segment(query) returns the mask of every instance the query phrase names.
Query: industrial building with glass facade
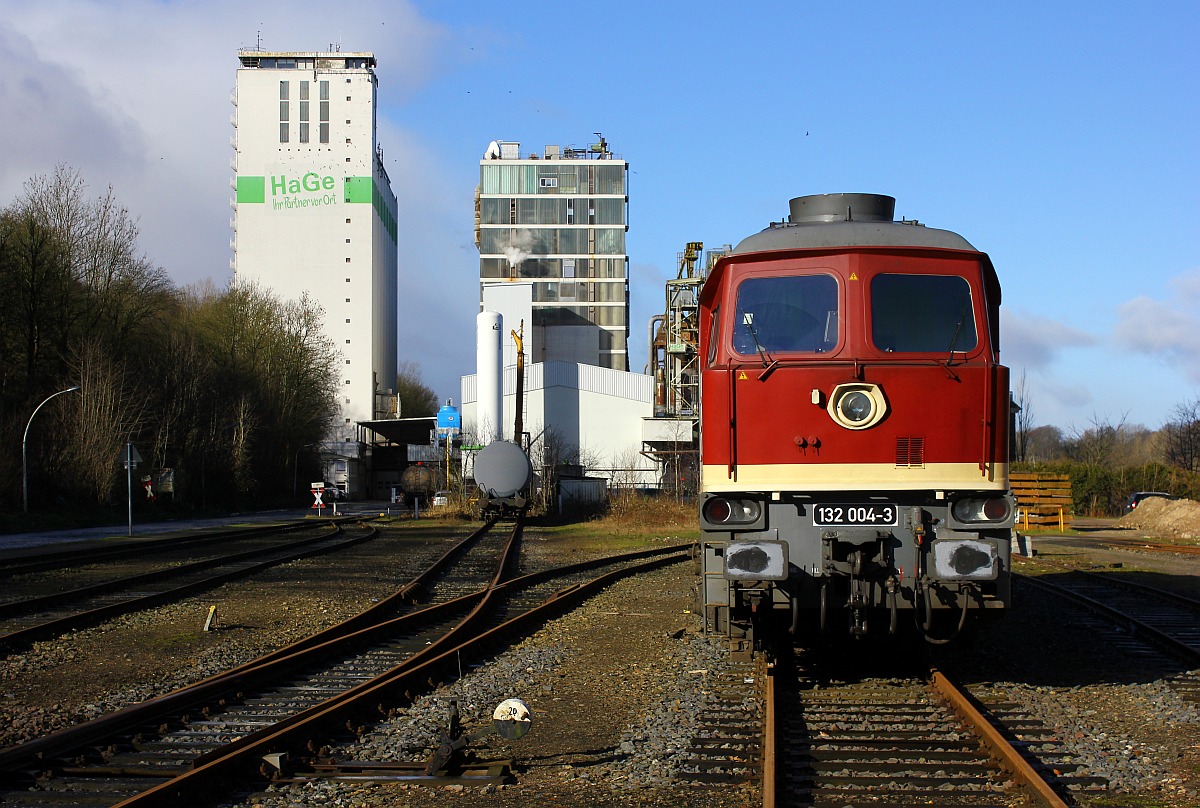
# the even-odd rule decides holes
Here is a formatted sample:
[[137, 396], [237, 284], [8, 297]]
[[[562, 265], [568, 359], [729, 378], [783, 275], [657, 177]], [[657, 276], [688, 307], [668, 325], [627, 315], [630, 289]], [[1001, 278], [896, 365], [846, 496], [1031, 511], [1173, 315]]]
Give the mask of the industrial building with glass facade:
[[480, 254], [480, 301], [487, 285], [518, 281], [532, 284], [533, 322], [525, 326], [529, 357], [535, 362], [559, 360], [628, 371], [627, 341], [629, 326], [628, 263], [624, 242], [628, 224], [628, 164], [611, 153], [603, 139], [585, 149], [546, 147], [542, 155], [521, 156], [518, 142], [493, 141], [480, 164], [480, 180], [476, 202], [476, 241]]

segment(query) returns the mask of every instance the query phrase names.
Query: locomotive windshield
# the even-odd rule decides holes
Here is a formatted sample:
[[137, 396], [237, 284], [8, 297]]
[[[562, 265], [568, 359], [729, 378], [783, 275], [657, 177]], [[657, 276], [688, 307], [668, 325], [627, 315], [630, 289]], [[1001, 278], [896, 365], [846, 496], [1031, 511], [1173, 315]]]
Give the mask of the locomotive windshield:
[[973, 350], [979, 344], [969, 284], [963, 277], [944, 275], [919, 275], [879, 274], [871, 280], [872, 339], [878, 349], [887, 352], [926, 352], [946, 354]]
[[838, 289], [836, 280], [827, 274], [783, 277], [748, 278], [738, 286], [734, 318], [733, 347], [740, 354], [755, 354], [763, 352], [823, 352], [831, 350], [838, 343]]

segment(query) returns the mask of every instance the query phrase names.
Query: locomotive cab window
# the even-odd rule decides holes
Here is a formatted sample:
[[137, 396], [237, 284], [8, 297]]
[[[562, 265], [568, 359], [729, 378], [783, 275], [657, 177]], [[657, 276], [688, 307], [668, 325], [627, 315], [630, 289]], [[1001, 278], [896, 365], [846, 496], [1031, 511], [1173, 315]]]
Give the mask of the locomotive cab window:
[[716, 350], [719, 338], [719, 327], [720, 305], [718, 304], [713, 310], [710, 320], [709, 329], [709, 345], [706, 362], [708, 366], [712, 366], [716, 357]]
[[830, 351], [837, 345], [839, 337], [838, 306], [838, 289], [836, 279], [827, 275], [808, 275], [748, 278], [738, 285], [732, 335], [734, 350], [740, 354], [751, 355], [775, 352], [802, 352], [817, 353]]
[[939, 353], [944, 354], [968, 352], [976, 348], [978, 339], [969, 282], [962, 277], [947, 275], [920, 275], [880, 274], [871, 279], [871, 298], [872, 339], [877, 349], [887, 352]]

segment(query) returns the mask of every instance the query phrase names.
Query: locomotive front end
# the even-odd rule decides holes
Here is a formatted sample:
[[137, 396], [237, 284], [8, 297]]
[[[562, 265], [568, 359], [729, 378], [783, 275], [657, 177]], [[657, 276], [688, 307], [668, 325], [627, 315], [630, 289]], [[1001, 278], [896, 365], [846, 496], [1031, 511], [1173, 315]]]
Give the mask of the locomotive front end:
[[703, 551], [700, 597], [707, 631], [728, 636], [735, 646], [750, 647], [761, 630], [892, 632], [913, 624], [932, 642], [953, 636], [971, 616], [1003, 609], [1009, 601], [1009, 552], [1016, 507], [1008, 486], [1009, 372], [998, 361], [999, 286], [989, 260], [956, 234], [892, 220], [891, 197], [850, 194], [793, 199], [791, 219], [746, 240], [712, 271], [701, 295], [702, 412], [700, 517]]

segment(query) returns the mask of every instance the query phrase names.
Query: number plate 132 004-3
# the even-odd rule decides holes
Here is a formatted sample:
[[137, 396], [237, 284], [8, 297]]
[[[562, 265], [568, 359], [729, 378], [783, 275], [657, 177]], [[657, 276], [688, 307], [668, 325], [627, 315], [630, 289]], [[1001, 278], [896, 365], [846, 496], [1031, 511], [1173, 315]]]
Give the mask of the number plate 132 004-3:
[[896, 526], [898, 510], [896, 504], [874, 504], [847, 504], [817, 505], [813, 506], [814, 525], [819, 527], [848, 526]]

